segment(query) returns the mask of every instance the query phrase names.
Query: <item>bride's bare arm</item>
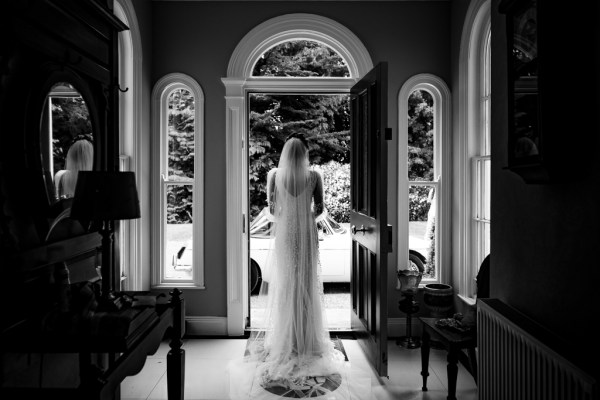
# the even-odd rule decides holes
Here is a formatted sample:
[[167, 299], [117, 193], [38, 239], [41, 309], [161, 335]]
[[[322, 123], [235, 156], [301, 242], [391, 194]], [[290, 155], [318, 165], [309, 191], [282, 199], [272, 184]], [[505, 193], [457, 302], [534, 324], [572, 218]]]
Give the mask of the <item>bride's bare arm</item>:
[[275, 178], [275, 170], [277, 169], [272, 169], [268, 172], [267, 177], [267, 203], [269, 208], [269, 212], [273, 215], [275, 210], [274, 201], [275, 181], [274, 176]]

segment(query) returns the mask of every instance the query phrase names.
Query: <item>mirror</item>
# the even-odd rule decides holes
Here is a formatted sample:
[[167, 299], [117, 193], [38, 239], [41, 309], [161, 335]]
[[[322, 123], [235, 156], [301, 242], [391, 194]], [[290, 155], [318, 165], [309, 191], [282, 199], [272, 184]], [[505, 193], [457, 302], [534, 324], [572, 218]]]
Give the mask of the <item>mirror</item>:
[[83, 170], [92, 170], [94, 162], [94, 140], [89, 108], [80, 92], [71, 84], [67, 82], [57, 82], [50, 89], [45, 99], [40, 126], [40, 148], [43, 167], [46, 179], [48, 192], [51, 203], [73, 197], [78, 171]]

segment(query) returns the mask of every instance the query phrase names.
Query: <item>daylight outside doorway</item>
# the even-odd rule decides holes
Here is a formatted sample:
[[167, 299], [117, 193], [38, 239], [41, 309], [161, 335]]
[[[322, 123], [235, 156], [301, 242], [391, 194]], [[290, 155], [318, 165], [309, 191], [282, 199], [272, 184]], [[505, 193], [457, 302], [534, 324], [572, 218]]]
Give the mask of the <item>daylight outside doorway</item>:
[[345, 94], [282, 94], [250, 93], [249, 98], [250, 119], [249, 124], [248, 153], [250, 258], [250, 329], [261, 328], [261, 304], [266, 300], [258, 295], [263, 282], [268, 280], [265, 266], [270, 244], [270, 222], [265, 218], [266, 196], [266, 179], [268, 171], [277, 166], [281, 150], [286, 138], [294, 132], [302, 132], [308, 140], [311, 168], [319, 171], [323, 178], [326, 216], [318, 222], [321, 277], [324, 287], [323, 302], [329, 330], [350, 330], [350, 231], [349, 227], [350, 177], [349, 153], [350, 147], [349, 116], [349, 96]]

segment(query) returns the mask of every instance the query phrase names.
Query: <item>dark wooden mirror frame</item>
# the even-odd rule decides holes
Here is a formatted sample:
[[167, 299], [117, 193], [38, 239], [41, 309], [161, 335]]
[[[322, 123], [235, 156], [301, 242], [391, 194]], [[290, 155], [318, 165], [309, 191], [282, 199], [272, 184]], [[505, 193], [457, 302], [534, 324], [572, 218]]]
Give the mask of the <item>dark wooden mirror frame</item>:
[[[43, 133], [40, 126], [48, 93], [55, 84], [61, 82], [66, 82], [72, 85], [81, 95], [86, 103], [92, 128], [94, 150], [94, 169], [98, 165], [101, 152], [95, 150], [102, 148], [101, 143], [103, 137], [99, 122], [98, 93], [95, 94], [89, 83], [75, 71], [55, 64], [49, 64], [42, 69], [47, 72], [38, 79], [39, 84], [34, 84], [32, 88], [31, 101], [26, 115], [27, 127], [26, 148], [29, 153], [28, 158], [31, 162], [31, 169], [41, 171], [42, 184], [45, 189], [45, 196], [39, 196], [40, 207], [48, 210], [48, 217], [53, 218], [58, 210], [62, 211], [61, 202], [55, 200], [54, 178], [45, 169], [41, 145]], [[36, 136], [36, 128], [38, 133]]]
[[51, 241], [47, 241], [48, 233], [55, 219], [69, 205], [69, 201], [52, 202], [47, 179], [44, 175], [40, 141], [40, 119], [47, 94], [56, 82], [65, 81], [75, 86], [87, 103], [94, 136], [94, 169], [107, 171], [118, 170], [118, 33], [129, 28], [112, 13], [113, 0], [46, 0], [32, 1], [8, 0], [0, 17], [0, 268], [7, 286], [7, 298], [22, 298], [18, 305], [6, 305], [0, 308], [4, 318], [0, 328], [6, 328], [33, 315], [37, 315], [51, 305], [47, 293], [53, 269], [57, 263], [77, 261], [71, 268], [72, 272], [81, 269], [81, 257], [93, 260], [100, 247], [100, 236], [95, 229], [63, 230], [60, 236], [54, 235]]

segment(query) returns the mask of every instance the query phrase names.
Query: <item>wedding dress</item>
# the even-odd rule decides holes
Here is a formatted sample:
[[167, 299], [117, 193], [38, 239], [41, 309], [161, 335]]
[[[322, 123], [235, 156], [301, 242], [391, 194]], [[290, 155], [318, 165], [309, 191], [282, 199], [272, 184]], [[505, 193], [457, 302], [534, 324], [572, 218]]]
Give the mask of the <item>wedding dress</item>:
[[282, 152], [278, 168], [269, 172], [267, 180], [267, 193], [270, 218], [273, 222], [271, 248], [268, 255], [259, 297], [264, 297], [263, 307], [252, 311], [262, 314], [259, 331], [253, 331], [249, 337], [243, 364], [232, 363], [229, 370], [232, 375], [230, 391], [231, 398], [267, 399], [281, 397], [301, 398], [305, 397], [350, 398], [342, 393], [344, 369], [347, 365], [344, 354], [335, 348], [328, 331], [322, 303], [323, 288], [320, 276], [317, 220], [324, 217], [323, 194], [323, 182], [319, 173], [308, 168], [308, 158], [293, 152], [302, 150], [300, 146], [286, 146]]

